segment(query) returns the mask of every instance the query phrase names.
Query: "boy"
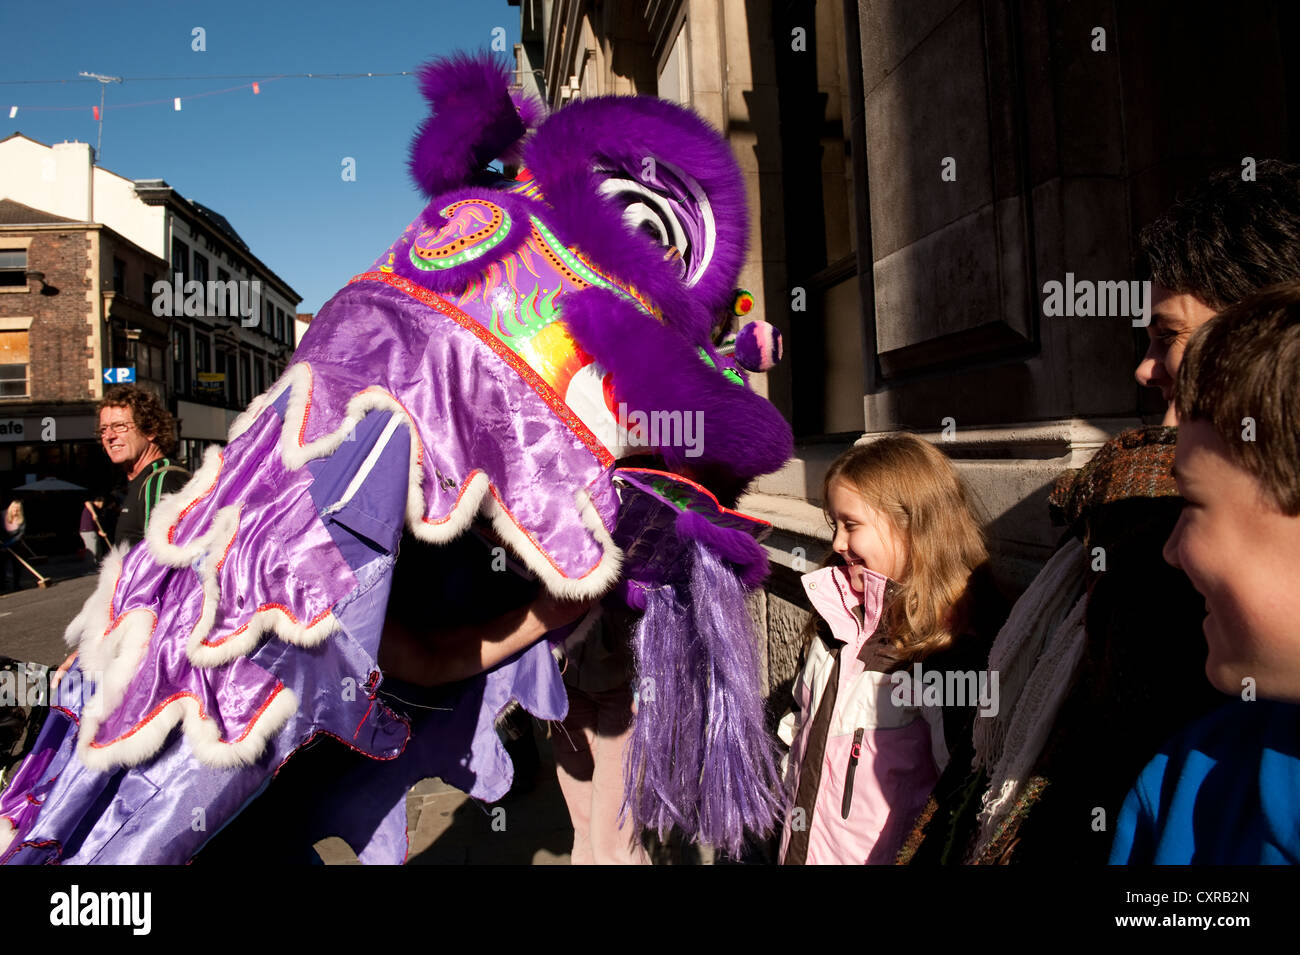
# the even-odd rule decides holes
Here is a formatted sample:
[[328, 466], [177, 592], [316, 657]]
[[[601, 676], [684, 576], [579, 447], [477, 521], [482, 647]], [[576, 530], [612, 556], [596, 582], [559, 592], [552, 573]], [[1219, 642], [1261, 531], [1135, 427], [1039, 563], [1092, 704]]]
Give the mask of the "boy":
[[1179, 371], [1175, 398], [1180, 426], [1174, 473], [1186, 506], [1163, 552], [1167, 562], [1183, 570], [1206, 601], [1207, 676], [1217, 689], [1241, 698], [1211, 713], [1168, 743], [1139, 776], [1122, 809], [1110, 861], [1114, 864], [1300, 864], [1300, 544], [1300, 308], [1300, 283], [1287, 283], [1265, 291], [1225, 310], [1193, 336]]

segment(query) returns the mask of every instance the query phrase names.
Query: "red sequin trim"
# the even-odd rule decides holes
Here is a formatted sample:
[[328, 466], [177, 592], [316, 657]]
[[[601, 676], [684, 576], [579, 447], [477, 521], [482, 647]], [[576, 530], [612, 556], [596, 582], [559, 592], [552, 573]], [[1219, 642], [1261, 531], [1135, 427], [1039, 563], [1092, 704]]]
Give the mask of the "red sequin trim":
[[574, 579], [581, 580], [592, 574], [597, 568], [599, 564], [576, 578], [569, 578], [562, 568], [552, 559], [548, 551], [539, 544], [532, 535], [514, 516], [499, 495], [494, 485], [489, 484], [489, 489], [503, 512], [511, 521], [519, 532], [527, 538], [534, 547], [559, 574], [567, 579]]
[[[90, 746], [94, 748], [105, 748], [130, 737], [158, 716], [171, 703], [186, 697], [193, 699], [199, 706], [199, 715], [201, 719], [207, 719], [201, 702], [195, 694], [184, 691], [172, 695], [162, 702], [143, 719], [127, 732], [107, 742], [91, 741]], [[284, 688], [284, 683], [277, 683], [276, 687], [253, 715], [243, 733], [234, 741], [218, 740], [227, 745], [243, 741], [251, 732], [258, 720], [273, 701]]]
[[671, 478], [676, 481], [687, 483], [697, 490], [712, 499], [718, 510], [744, 519], [750, 522], [758, 523], [767, 526], [771, 526], [770, 522], [721, 505], [716, 496], [709, 489], [682, 475], [655, 469], [627, 467], [618, 469], [619, 472], [654, 475]]
[[[276, 609], [281, 611], [295, 624], [300, 624], [299, 620], [288, 607], [278, 603], [267, 603], [258, 607], [254, 613], [259, 613], [267, 610]], [[248, 629], [250, 623], [246, 623], [214, 642], [206, 638], [201, 641], [202, 645], [212, 647], [219, 646]], [[313, 627], [329, 615], [330, 609], [325, 609], [308, 622], [307, 627]]]
[[356, 729], [354, 730], [353, 739], [355, 739], [359, 733], [366, 720], [372, 711], [374, 706], [374, 698], [371, 697], [370, 705], [368, 706], [366, 711], [357, 725]]
[[233, 533], [224, 550], [222, 556], [216, 565], [214, 571], [214, 575], [219, 574], [223, 567], [226, 559], [230, 550], [233, 546], [238, 534], [238, 516], [237, 514], [235, 532]]
[[307, 365], [308, 375], [308, 389], [301, 423], [298, 435], [298, 443], [299, 447], [305, 447], [305, 433], [312, 402], [312, 397], [314, 385], [314, 376], [311, 371], [310, 365]]
[[219, 463], [212, 484], [201, 494], [183, 508], [176, 520], [168, 529], [167, 539], [169, 544], [174, 543], [175, 532], [180, 523], [193, 508], [216, 488], [224, 465], [224, 455], [219, 449], [218, 454]]

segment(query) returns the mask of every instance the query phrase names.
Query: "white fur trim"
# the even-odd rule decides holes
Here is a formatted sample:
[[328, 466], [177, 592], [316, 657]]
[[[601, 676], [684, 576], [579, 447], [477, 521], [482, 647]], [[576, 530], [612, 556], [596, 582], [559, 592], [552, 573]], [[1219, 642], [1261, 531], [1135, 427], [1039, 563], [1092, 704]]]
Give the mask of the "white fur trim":
[[110, 604], [116, 584], [121, 572], [123, 558], [129, 549], [124, 545], [110, 548], [101, 564], [96, 588], [81, 610], [65, 629], [64, 641], [70, 647], [79, 647], [87, 633], [103, 634], [110, 622]]
[[416, 538], [435, 544], [443, 544], [463, 534], [480, 511], [491, 518], [498, 535], [555, 596], [571, 599], [597, 597], [607, 591], [618, 579], [622, 555], [599, 516], [586, 489], [577, 492], [576, 502], [583, 522], [601, 546], [604, 553], [595, 568], [580, 579], [565, 577], [551, 562], [541, 547], [517, 526], [492, 493], [487, 476], [479, 470], [472, 473], [452, 511], [436, 524], [425, 522], [427, 506], [423, 493], [423, 474], [419, 433], [404, 408], [393, 396], [377, 388], [367, 388], [352, 397], [336, 430], [302, 446], [298, 436], [304, 433], [312, 382], [310, 366], [302, 361], [285, 372], [283, 387], [292, 387], [281, 437], [282, 460], [287, 468], [296, 469], [311, 460], [333, 453], [370, 411], [389, 411], [406, 425], [410, 437], [406, 524]]
[[[475, 475], [475, 481], [481, 480], [482, 511], [492, 519], [494, 529], [499, 536], [543, 583], [552, 594], [563, 599], [574, 600], [599, 597], [617, 582], [621, 568], [622, 552], [613, 541], [600, 518], [588, 491], [582, 488], [575, 493], [575, 503], [584, 524], [602, 546], [603, 554], [595, 568], [582, 578], [576, 579], [565, 577], [553, 565], [539, 546], [514, 521], [494, 495], [489, 494], [486, 476], [480, 472]], [[468, 488], [457, 511], [467, 510], [465, 504], [471, 493]]]
[[78, 755], [87, 768], [107, 772], [117, 767], [136, 765], [152, 757], [162, 745], [176, 724], [183, 721], [184, 736], [196, 758], [206, 765], [219, 769], [254, 763], [262, 754], [270, 737], [297, 711], [298, 701], [292, 690], [282, 687], [249, 725], [243, 737], [233, 741], [222, 741], [216, 722], [200, 715], [198, 702], [188, 695], [171, 701], [149, 720], [137, 726], [131, 735], [104, 746], [89, 746], [94, 727], [85, 723], [76, 743]]
[[6, 817], [0, 817], [0, 857], [2, 857], [9, 847], [17, 831], [16, 826]]
[[[291, 366], [272, 389], [257, 398], [231, 425], [231, 441], [248, 430], [287, 388], [290, 393], [279, 441], [282, 463], [292, 471], [334, 452], [371, 411], [390, 411], [410, 435], [406, 511], [407, 525], [415, 536], [431, 543], [445, 543], [465, 532], [480, 509], [491, 518], [500, 537], [557, 597], [572, 599], [598, 597], [618, 580], [622, 557], [585, 488], [574, 496], [582, 520], [604, 550], [598, 564], [580, 580], [565, 577], [530, 536], [520, 529], [497, 499], [484, 472], [473, 472], [452, 511], [439, 523], [426, 523], [420, 438], [412, 421], [396, 398], [375, 386], [353, 395], [336, 430], [301, 445], [309, 409], [313, 372], [306, 361]], [[110, 608], [126, 549], [113, 549], [103, 563], [98, 588], [66, 631], [68, 642], [80, 642], [82, 672], [96, 677], [96, 691], [84, 709], [77, 750], [85, 765], [102, 770], [141, 763], [157, 752], [174, 726], [183, 721], [185, 736], [197, 758], [211, 766], [231, 766], [254, 761], [263, 751], [268, 740], [297, 709], [296, 696], [283, 687], [239, 742], [221, 741], [215, 722], [201, 715], [196, 701], [189, 697], [176, 698], [127, 737], [104, 746], [90, 746], [104, 715], [118, 708], [146, 650], [156, 621], [151, 611], [136, 609], [113, 621]], [[286, 641], [306, 648], [320, 643], [340, 626], [331, 612], [312, 624], [294, 620], [277, 606], [255, 611], [242, 631], [211, 647], [203, 642], [212, 629], [220, 596], [217, 566], [239, 529], [240, 507], [233, 505], [218, 509], [207, 531], [185, 545], [173, 544], [168, 535], [189, 507], [215, 489], [224, 462], [221, 448], [209, 446], [202, 465], [180, 491], [163, 497], [154, 511], [144, 539], [152, 556], [167, 567], [190, 567], [200, 578], [203, 596], [200, 619], [187, 644], [187, 656], [193, 665], [212, 669], [250, 652], [268, 631]]]

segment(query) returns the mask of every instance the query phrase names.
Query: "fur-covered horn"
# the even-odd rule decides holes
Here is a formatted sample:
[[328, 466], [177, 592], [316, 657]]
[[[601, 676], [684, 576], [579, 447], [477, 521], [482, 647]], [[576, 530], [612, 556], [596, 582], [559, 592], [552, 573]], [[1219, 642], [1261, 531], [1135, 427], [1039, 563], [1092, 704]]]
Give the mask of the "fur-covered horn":
[[489, 162], [511, 152], [527, 131], [544, 117], [544, 107], [530, 97], [510, 89], [511, 72], [503, 62], [489, 53], [459, 54], [423, 65], [418, 72], [419, 88], [431, 106], [431, 114], [421, 125], [412, 144], [409, 168], [418, 187], [429, 197], [466, 183]]

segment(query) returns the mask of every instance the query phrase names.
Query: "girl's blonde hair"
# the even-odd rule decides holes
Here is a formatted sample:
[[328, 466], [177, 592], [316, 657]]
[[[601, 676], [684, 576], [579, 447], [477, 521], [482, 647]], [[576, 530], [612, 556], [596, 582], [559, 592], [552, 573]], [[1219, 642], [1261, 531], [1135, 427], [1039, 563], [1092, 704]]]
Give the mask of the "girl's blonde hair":
[[24, 521], [25, 518], [23, 506], [20, 500], [16, 498], [10, 502], [5, 511], [6, 517], [12, 520]]
[[947, 648], [971, 622], [974, 597], [970, 585], [971, 574], [988, 560], [985, 539], [966, 487], [948, 458], [931, 443], [908, 433], [896, 433], [848, 450], [832, 463], [824, 479], [822, 501], [828, 501], [831, 486], [840, 480], [859, 493], [866, 503], [883, 513], [906, 543], [907, 557], [901, 580], [888, 588], [881, 628], [890, 638], [899, 661], [910, 662]]

